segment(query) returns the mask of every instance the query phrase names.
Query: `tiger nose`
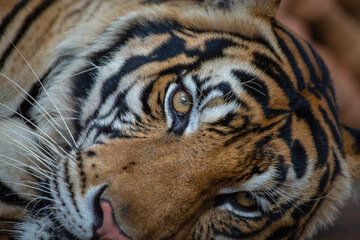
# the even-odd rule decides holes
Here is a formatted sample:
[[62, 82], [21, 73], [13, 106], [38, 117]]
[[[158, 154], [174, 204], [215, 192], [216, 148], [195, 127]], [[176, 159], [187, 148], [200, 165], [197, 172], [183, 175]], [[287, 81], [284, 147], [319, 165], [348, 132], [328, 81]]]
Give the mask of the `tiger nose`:
[[101, 197], [104, 192], [108, 186], [107, 184], [101, 187], [96, 194], [93, 201], [94, 220], [93, 228], [94, 232], [94, 233], [100, 228], [101, 228], [103, 221], [103, 211], [101, 207]]

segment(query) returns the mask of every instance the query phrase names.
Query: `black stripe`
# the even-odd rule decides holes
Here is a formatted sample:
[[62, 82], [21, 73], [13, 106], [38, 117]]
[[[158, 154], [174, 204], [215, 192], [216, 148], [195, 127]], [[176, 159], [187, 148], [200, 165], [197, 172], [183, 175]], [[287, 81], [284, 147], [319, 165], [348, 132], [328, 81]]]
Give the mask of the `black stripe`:
[[[133, 84], [126, 89], [120, 94], [116, 96], [116, 100], [114, 102], [113, 107], [109, 108], [112, 109], [108, 112], [100, 116], [99, 116], [98, 112], [92, 117], [90, 117], [85, 121], [84, 128], [86, 128], [90, 122], [96, 116], [99, 120], [104, 119], [108, 117], [112, 114], [114, 109], [117, 111], [117, 116], [121, 116], [125, 114], [129, 111], [129, 107], [125, 100], [125, 97], [128, 93], [134, 86], [134, 84]], [[90, 126], [92, 127], [88, 129], [88, 133], [89, 132], [93, 129], [94, 129], [94, 126]], [[101, 106], [97, 106], [97, 112]], [[106, 131], [103, 133], [107, 133]], [[101, 126], [97, 126], [100, 127], [101, 129]]]
[[[68, 194], [69, 194], [73, 204], [79, 216], [81, 216], [77, 201], [76, 201], [74, 192], [73, 185], [70, 180], [70, 174], [69, 176], [70, 170], [69, 161], [66, 161], [64, 164], [64, 174], [66, 175], [65, 180], [65, 181], [68, 185]], [[77, 164], [80, 170], [81, 176], [82, 178], [83, 176], [84, 171], [83, 173], [82, 167], [83, 167], [81, 154], [78, 153], [76, 158]], [[81, 186], [82, 190], [82, 194], [84, 195], [84, 191], [85, 186], [84, 179], [83, 177], [82, 180], [83, 185]]]
[[[233, 89], [231, 85], [227, 82], [221, 82], [216, 85], [210, 86], [203, 89], [201, 93], [202, 93], [202, 98], [206, 98], [209, 94], [215, 90], [218, 90], [222, 92], [224, 100], [227, 102], [237, 102], [238, 100], [239, 99], [235, 96], [236, 95], [231, 93], [233, 93]], [[199, 101], [199, 105], [201, 105], [202, 101]]]
[[[299, 95], [294, 88], [293, 84], [289, 77], [282, 68], [279, 64], [269, 57], [263, 54], [258, 52], [254, 52], [252, 64], [257, 68], [262, 71], [268, 76], [282, 89], [284, 93], [288, 98], [290, 103], [290, 107], [294, 106], [298, 101], [298, 97]], [[246, 88], [247, 91], [251, 91], [256, 100], [264, 107], [263, 109], [265, 114], [267, 118], [269, 118], [283, 114], [289, 113], [289, 111], [284, 109], [272, 109], [267, 106], [269, 102], [269, 93], [263, 81], [259, 81], [262, 79], [257, 79], [257, 84], [260, 84], [261, 88], [259, 88], [266, 96], [261, 94], [256, 91]], [[249, 79], [252, 81], [255, 79]]]
[[317, 152], [317, 157], [316, 168], [323, 167], [327, 161], [329, 153], [329, 143], [328, 136], [322, 126], [320, 120], [315, 117], [312, 111], [310, 104], [306, 99], [302, 99], [297, 106], [294, 106], [294, 111], [296, 114], [297, 118], [305, 120], [310, 128]]
[[[321, 122], [315, 117], [313, 112], [311, 106], [310, 102], [296, 91], [289, 77], [279, 65], [274, 61], [268, 57], [264, 55], [258, 53], [254, 53], [254, 63], [259, 69], [263, 70], [265, 74], [272, 78], [275, 83], [277, 83], [280, 88], [282, 88], [289, 100], [289, 105], [293, 114], [298, 118], [306, 121], [311, 131], [314, 140], [318, 158], [317, 159], [316, 167], [322, 167], [326, 162], [328, 157], [329, 151], [329, 146], [328, 139], [326, 133], [321, 125]], [[287, 142], [289, 147], [292, 145], [291, 142]], [[285, 131], [284, 134], [288, 134]]]
[[194, 83], [195, 81], [196, 87], [196, 94], [195, 98], [199, 101], [199, 103], [203, 102], [204, 98], [202, 91], [204, 84], [210, 81], [211, 77], [209, 76], [205, 78], [201, 78], [196, 74], [192, 74], [192, 79]]
[[29, 121], [31, 121], [30, 111], [31, 107], [34, 103], [34, 101], [40, 92], [41, 87], [40, 83], [35, 83], [32, 88], [28, 93], [29, 94], [27, 98], [24, 100], [16, 112], [20, 114], [20, 116], [18, 114], [14, 114], [14, 116], [18, 116], [21, 117], [24, 121], [31, 129], [35, 129], [34, 123], [30, 123]]
[[[7, 226], [11, 226], [15, 224], [15, 223], [20, 221], [21, 220], [21, 216], [20, 215], [18, 219], [14, 217], [16, 217], [17, 216], [13, 216], [8, 218], [2, 217], [0, 217], [0, 226], [2, 226], [6, 225]], [[0, 236], [1, 236], [2, 232], [1, 230], [5, 230], [2, 228], [0, 228]], [[2, 225], [3, 224], [5, 225]]]
[[252, 123], [249, 116], [243, 115], [242, 117], [241, 115], [242, 121], [242, 125], [238, 127], [232, 128], [231, 131], [227, 132], [225, 132], [225, 135], [231, 135], [232, 137], [224, 143], [224, 146], [228, 146], [236, 142], [240, 139], [242, 139], [247, 136], [250, 135], [257, 133], [259, 134], [261, 130], [261, 129], [260, 125], [256, 123]]
[[[293, 54], [287, 46], [284, 40], [281, 38], [275, 33], [275, 35], [280, 46], [280, 47], [288, 60], [295, 75], [298, 89], [300, 91], [304, 89], [305, 87], [305, 83], [303, 75], [298, 65], [298, 63]], [[305, 53], [300, 44], [298, 41], [296, 41], [294, 37], [288, 34], [288, 35], [291, 39], [297, 48], [302, 58], [304, 53], [305, 55]]]
[[211, 123], [208, 124], [212, 126], [217, 126], [219, 125], [223, 127], [224, 128], [235, 130], [235, 127], [232, 126], [231, 123], [236, 117], [240, 117], [238, 115], [232, 112], [226, 114], [226, 116], [222, 118], [215, 122]]
[[66, 184], [67, 182], [67, 187], [69, 196], [74, 204], [74, 206], [78, 214], [80, 215], [80, 212], [76, 204], [75, 196], [74, 192], [73, 185], [70, 180], [69, 170], [69, 161], [65, 161], [64, 166], [64, 170], [65, 178], [64, 180]]
[[[320, 106], [319, 105], [319, 109], [326, 123], [329, 127], [331, 131], [337, 146], [341, 149], [342, 153], [343, 152], [342, 145], [342, 139], [340, 135], [340, 131], [337, 125], [334, 125], [330, 118], [329, 119], [329, 114]], [[337, 116], [334, 116], [335, 120]], [[343, 153], [341, 154], [344, 155]]]
[[7, 27], [18, 13], [21, 9], [22, 9], [28, 4], [29, 0], [23, 0], [19, 2], [15, 5], [15, 6], [3, 19], [0, 26], [0, 35], [2, 35], [5, 31]]
[[[276, 207], [280, 210], [276, 210], [269, 212], [267, 212], [265, 216], [266, 216], [267, 220], [267, 224], [270, 225], [282, 218], [283, 218], [284, 214], [290, 212], [290, 209], [296, 208], [297, 201], [294, 201], [295, 199], [291, 200], [279, 205], [279, 203], [275, 200], [269, 200], [275, 205], [276, 203]], [[275, 192], [275, 193], [272, 198], [277, 195], [278, 196], [280, 197], [276, 189]]]
[[30, 15], [28, 15], [23, 24], [21, 28], [17, 33], [15, 39], [10, 43], [5, 51], [2, 55], [0, 59], [0, 70], [3, 67], [7, 58], [11, 53], [14, 49], [14, 45], [16, 46], [21, 39], [25, 34], [30, 27], [33, 22], [52, 4], [58, 0], [44, 0], [39, 6], [34, 9]]
[[[308, 215], [306, 219], [312, 219], [313, 217], [317, 212], [316, 210], [320, 208], [320, 206], [323, 202], [324, 199], [328, 199], [326, 197], [327, 192], [324, 191], [326, 186], [329, 183], [330, 173], [329, 165], [326, 166], [326, 171], [320, 180], [317, 192], [309, 201], [303, 203], [296, 208], [295, 208], [293, 213], [292, 214], [293, 219], [294, 218], [295, 222], [300, 222], [298, 221], [306, 215]], [[299, 235], [300, 236], [302, 235], [307, 225], [303, 225], [301, 231]]]
[[288, 239], [292, 239], [288, 237], [296, 228], [296, 226], [292, 225], [285, 225], [287, 226], [282, 226], [275, 230], [266, 240], [271, 240]]
[[[283, 27], [278, 27], [290, 37], [295, 45], [301, 56], [301, 57], [310, 73], [310, 80], [314, 86], [307, 84], [307, 89], [312, 93], [318, 98], [322, 98], [319, 96], [321, 95], [325, 98], [334, 117], [336, 120], [338, 115], [338, 111], [334, 103], [334, 98], [335, 94], [330, 81], [330, 74], [322, 58], [318, 55], [314, 49], [309, 43], [305, 41], [305, 42], [310, 50], [312, 55], [315, 59], [317, 66], [321, 72], [322, 76], [320, 80], [318, 76], [317, 76], [314, 65], [311, 62], [309, 54], [307, 54], [304, 48], [296, 38]], [[327, 89], [331, 91], [332, 97], [327, 94]], [[337, 127], [339, 124], [337, 121]]]
[[153, 91], [154, 86], [156, 82], [157, 81], [152, 81], [151, 83], [147, 85], [141, 93], [141, 97], [140, 97], [142, 105], [142, 109], [144, 113], [150, 116], [153, 120], [157, 120], [157, 118], [151, 113], [151, 109], [149, 103], [148, 103], [150, 95]]
[[333, 183], [334, 180], [336, 176], [337, 176], [342, 173], [342, 169], [339, 158], [338, 157], [336, 153], [334, 148], [332, 149], [334, 162], [334, 167], [331, 179], [331, 183]]
[[[219, 57], [223, 55], [223, 50], [228, 47], [238, 45], [231, 40], [225, 37], [219, 37], [211, 39], [205, 42], [205, 50], [197, 49], [187, 49], [185, 40], [177, 36], [173, 31], [183, 32], [181, 26], [179, 26], [175, 23], [150, 22], [146, 24], [148, 25], [138, 26], [132, 30], [132, 36], [146, 37], [152, 34], [160, 34], [167, 33], [170, 35], [170, 39], [162, 44], [147, 55], [137, 55], [130, 58], [123, 64], [117, 73], [107, 79], [104, 83], [101, 92], [101, 103], [105, 102], [107, 98], [118, 86], [124, 76], [144, 65], [155, 62], [162, 62], [179, 55], [180, 54], [185, 54], [190, 57], [197, 57], [198, 61], [184, 65], [171, 67], [173, 73], [180, 75], [183, 70], [189, 72], [199, 67], [202, 62]], [[90, 118], [92, 119], [96, 117], [98, 113], [97, 110]]]
[[8, 204], [20, 205], [24, 205], [28, 204], [28, 201], [19, 196], [19, 195], [3, 183], [2, 182], [0, 178], [0, 201], [4, 202]]
[[[327, 89], [323, 89], [322, 94], [326, 100], [330, 109], [331, 112], [336, 120], [336, 125], [340, 127], [340, 124], [338, 118], [338, 111], [335, 101], [336, 103], [335, 97], [335, 93], [334, 89], [330, 80], [331, 78], [330, 73], [322, 58], [318, 55], [312, 46], [308, 43], [307, 44], [308, 46], [311, 51], [313, 56], [315, 59], [319, 69], [320, 70], [322, 75], [322, 79], [320, 79], [324, 82], [324, 86]], [[308, 86], [311, 92], [312, 91], [313, 92], [311, 87]], [[332, 96], [329, 96], [328, 91], [330, 91], [331, 95]], [[319, 80], [315, 83], [320, 82]]]
[[[246, 83], [244, 86], [245, 90], [261, 105], [264, 112], [267, 118], [278, 116], [282, 114], [287, 114], [289, 111], [286, 109], [273, 109], [268, 107], [270, 99], [268, 87], [266, 85], [259, 77], [243, 71], [237, 70], [232, 70], [232, 74], [238, 79], [241, 84]], [[254, 56], [256, 59], [258, 56], [256, 53]], [[259, 60], [254, 60], [255, 62]]]
[[[225, 228], [218, 229], [212, 223], [211, 227], [215, 236], [221, 236], [234, 239], [245, 239], [253, 237], [260, 233], [273, 224], [273, 221], [268, 220], [263, 226], [261, 226], [257, 229], [251, 229], [250, 233], [247, 229], [242, 229], [236, 226], [228, 224], [225, 225]], [[241, 221], [248, 226], [251, 226], [246, 222], [250, 220], [246, 219], [242, 219], [235, 215], [237, 221], [235, 222], [239, 223], [239, 221]], [[257, 220], [255, 219], [251, 219], [251, 221]], [[204, 239], [208, 239], [210, 238], [206, 238]], [[229, 231], [226, 230], [231, 230]], [[241, 230], [246, 230], [244, 231]]]
[[[303, 60], [306, 66], [309, 71], [310, 75], [310, 79], [309, 79], [317, 88], [320, 87], [324, 86], [329, 83], [327, 82], [329, 81], [319, 81], [319, 79], [314, 68], [314, 66], [310, 59], [309, 55], [306, 52], [302, 46], [296, 38], [284, 28], [280, 26], [278, 26], [279, 29], [291, 38], [297, 49], [298, 50], [302, 60]], [[282, 39], [278, 36], [275, 36], [279, 39], [277, 40], [281, 40]], [[317, 61], [316, 54], [314, 55], [314, 56]], [[310, 49], [312, 49], [311, 46]], [[315, 53], [314, 51], [313, 54]]]
[[248, 73], [242, 70], [232, 70], [232, 74], [237, 78], [239, 82], [245, 89], [260, 105], [262, 105], [264, 112], [267, 116], [269, 115], [267, 106], [268, 106], [270, 100], [268, 88], [267, 88], [266, 84], [258, 78], [259, 77], [252, 74], [253, 73]]
[[[330, 83], [330, 75], [328, 70], [326, 66], [321, 58], [315, 51], [308, 42], [305, 42], [310, 50], [312, 55], [315, 59], [319, 69], [322, 74], [321, 80], [317, 75], [314, 66], [310, 60], [310, 56], [306, 52], [300, 42], [285, 29], [279, 26], [277, 27], [289, 36], [295, 45], [310, 74], [310, 80], [313, 84], [306, 84], [306, 88], [318, 98], [321, 98], [320, 94], [325, 98], [333, 115], [337, 120], [338, 112], [336, 107], [334, 104], [334, 98], [335, 94]], [[277, 38], [280, 45], [287, 56], [287, 58], [291, 57], [286, 51], [287, 47], [286, 45], [277, 34], [275, 34]], [[333, 96], [328, 96], [327, 90], [330, 90]], [[295, 70], [297, 68], [295, 64]]]
[[[60, 210], [65, 209], [66, 209], [66, 207], [65, 203], [61, 197], [60, 194], [60, 190], [58, 182], [58, 181], [60, 181], [57, 179], [61, 177], [57, 175], [59, 174], [54, 174], [54, 179], [52, 181], [53, 185], [54, 183], [54, 188], [52, 192], [50, 197], [48, 198], [52, 197], [51, 198], [60, 200], [61, 204], [61, 208], [59, 208]], [[54, 191], [56, 195], [55, 197], [54, 195]], [[63, 179], [60, 180], [62, 182], [63, 182]]]
[[[83, 160], [81, 155], [79, 154], [76, 159], [78, 164], [77, 163], [79, 170], [79, 171], [81, 178], [81, 189], [82, 189], [81, 191], [82, 195], [85, 195], [86, 183], [86, 175], [83, 169], [84, 165], [83, 167]], [[75, 201], [74, 202], [77, 206], [77, 202]]]
[[[332, 85], [329, 85], [327, 90], [331, 92], [331, 96], [330, 97], [326, 90], [323, 94], [324, 99], [327, 101], [329, 109], [330, 109], [331, 113], [333, 116], [335, 120], [335, 125], [333, 126], [339, 129], [340, 129], [340, 124], [338, 116], [338, 106], [336, 105], [335, 94], [334, 90]], [[328, 74], [328, 78], [330, 79], [330, 77]]]
[[199, 239], [199, 234], [203, 233], [202, 232], [202, 228], [200, 226], [200, 230], [197, 231], [197, 229], [194, 229], [192, 233], [191, 240], [199, 240], [200, 238]]
[[[167, 22], [149, 22], [141, 25], [137, 24], [132, 26], [123, 33], [118, 40], [112, 43], [107, 49], [103, 49], [98, 52], [93, 54], [90, 58], [92, 62], [99, 66], [106, 64], [112, 57], [114, 51], [116, 51], [130, 39], [135, 36], [144, 38], [152, 34], [161, 34], [166, 33], [170, 34], [171, 39], [157, 48], [147, 56], [135, 56], [127, 60], [118, 72], [111, 77], [107, 79], [103, 86], [101, 93], [101, 102], [107, 101], [105, 100], [117, 87], [122, 77], [131, 72], [146, 64], [157, 61], [164, 61], [179, 54], [184, 53], [190, 57], [196, 56], [199, 60], [192, 64], [179, 65], [166, 69], [159, 74], [175, 73], [180, 75], [183, 70], [189, 72], [198, 67], [204, 61], [219, 57], [223, 55], [223, 49], [233, 45], [240, 46], [229, 39], [225, 37], [220, 37], [209, 40], [205, 43], [206, 50], [202, 51], [199, 49], [186, 49], [184, 40], [176, 36], [173, 31], [181, 32], [185, 34], [180, 24], [169, 21]], [[97, 69], [92, 72], [86, 73], [75, 81], [77, 85], [83, 85], [84, 80], [87, 86], [80, 88], [76, 87], [75, 89], [82, 89], [74, 95], [83, 99], [88, 97], [89, 90], [93, 85], [96, 77]], [[240, 35], [229, 33], [233, 36], [243, 39], [245, 41], [253, 42], [264, 45], [275, 53], [270, 44], [265, 39], [259, 38], [252, 38]], [[96, 111], [87, 121], [97, 117], [98, 111]], [[195, 33], [201, 34], [202, 31], [189, 29]], [[106, 61], [99, 61], [106, 58]], [[246, 47], [242, 45], [240, 47]]]
[[[306, 42], [312, 54], [312, 55], [315, 59], [319, 69], [321, 70], [322, 74], [323, 74], [322, 79], [325, 82], [322, 84], [329, 85], [331, 84], [330, 77], [330, 73], [324, 61], [319, 55], [311, 45], [310, 43]], [[315, 80], [316, 81], [315, 84], [317, 82], [315, 77], [314, 81]], [[316, 76], [315, 74], [314, 76]]]
[[[248, 42], [255, 43], [262, 45], [270, 51], [277, 60], [281, 61], [281, 59], [277, 53], [277, 52], [273, 47], [268, 40], [259, 36], [255, 37], [250, 37], [237, 33], [227, 33], [235, 37], [236, 37]], [[220, 31], [219, 31], [220, 33], [222, 32]]]
[[[278, 187], [283, 184], [286, 180], [288, 175], [288, 169], [289, 169], [287, 165], [285, 164], [285, 160], [283, 155], [278, 155], [277, 158], [276, 175], [275, 179], [274, 179], [276, 183], [276, 187]], [[277, 195], [274, 196], [277, 197]]]
[[[48, 213], [44, 213], [44, 214], [48, 220], [49, 219], [52, 223], [50, 228], [43, 228], [42, 230], [43, 232], [47, 232], [51, 237], [52, 240], [67, 240], [80, 239], [72, 234], [72, 233], [67, 230], [67, 225], [65, 228], [54, 215], [49, 212]], [[45, 240], [42, 238], [38, 239], [41, 240]], [[60, 228], [57, 226], [63, 226]], [[72, 221], [75, 223], [75, 220]], [[57, 227], [53, 227], [54, 226], [55, 226]]]
[[307, 168], [307, 161], [308, 157], [306, 151], [304, 147], [299, 140], [295, 140], [292, 144], [291, 149], [291, 160], [296, 176], [298, 179], [304, 176], [305, 173]]
[[[50, 69], [48, 72], [44, 74], [44, 76], [40, 78], [40, 82], [36, 82], [28, 93], [26, 99], [22, 102], [17, 111], [20, 114], [20, 116], [29, 127], [33, 129], [35, 129], [35, 124], [34, 122], [30, 123], [29, 120], [30, 122], [32, 118], [30, 115], [30, 110], [31, 108], [34, 104], [36, 99], [40, 92], [42, 88], [41, 83], [43, 83], [50, 71]], [[15, 114], [14, 116], [19, 116], [19, 115]]]

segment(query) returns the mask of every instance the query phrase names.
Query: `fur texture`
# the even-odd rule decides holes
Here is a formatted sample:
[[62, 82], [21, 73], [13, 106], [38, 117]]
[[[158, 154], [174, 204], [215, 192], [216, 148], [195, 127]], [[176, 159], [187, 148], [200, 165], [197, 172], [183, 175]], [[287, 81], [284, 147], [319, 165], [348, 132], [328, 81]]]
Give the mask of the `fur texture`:
[[[339, 208], [349, 196], [353, 182], [360, 176], [360, 135], [358, 130], [341, 126], [338, 121], [337, 108], [329, 74], [323, 62], [312, 47], [274, 19], [280, 0], [140, 1], [110, 0], [99, 1], [45, 0], [4, 1], [0, 3], [0, 133], [0, 228], [16, 239], [93, 239], [101, 223], [100, 198], [110, 203], [117, 224], [123, 235], [134, 240], [151, 239], [307, 239], [332, 223]], [[188, 98], [176, 99], [180, 92]]]

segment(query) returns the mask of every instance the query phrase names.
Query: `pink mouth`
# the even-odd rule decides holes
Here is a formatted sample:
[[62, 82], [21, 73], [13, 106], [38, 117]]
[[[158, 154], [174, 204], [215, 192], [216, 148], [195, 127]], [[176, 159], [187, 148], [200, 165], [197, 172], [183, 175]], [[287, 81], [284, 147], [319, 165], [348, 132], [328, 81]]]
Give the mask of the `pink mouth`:
[[118, 226], [115, 222], [113, 215], [113, 212], [111, 206], [108, 202], [104, 201], [100, 201], [100, 205], [103, 212], [103, 222], [102, 227], [97, 230], [96, 233], [100, 240], [131, 240], [129, 237], [125, 236]]

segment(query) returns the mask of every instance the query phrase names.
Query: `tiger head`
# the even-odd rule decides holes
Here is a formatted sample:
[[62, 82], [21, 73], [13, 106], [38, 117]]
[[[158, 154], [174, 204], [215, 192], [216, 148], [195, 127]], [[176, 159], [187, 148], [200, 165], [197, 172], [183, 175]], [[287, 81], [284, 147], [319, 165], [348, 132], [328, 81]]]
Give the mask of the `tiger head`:
[[[322, 60], [309, 45], [275, 20], [274, 16], [280, 0], [251, 0], [213, 1], [200, 3], [173, 2], [139, 7], [119, 17], [100, 24], [92, 30], [76, 31], [60, 45], [46, 84], [46, 90], [40, 94], [39, 103], [50, 112], [56, 105], [61, 107], [60, 114], [67, 120], [57, 122], [65, 131], [56, 131], [50, 127], [47, 120], [39, 117], [37, 124], [53, 138], [58, 138], [62, 151], [56, 158], [56, 165], [44, 186], [47, 190], [44, 202], [47, 207], [18, 226], [29, 236], [30, 232], [61, 239], [91, 239], [97, 236], [105, 240], [107, 224], [116, 225], [118, 239], [148, 240], [154, 239], [301, 239], [313, 236], [318, 229], [332, 223], [338, 208], [350, 194], [351, 181], [358, 175], [359, 169], [349, 167], [351, 155], [346, 151], [342, 139], [353, 139], [351, 134], [339, 125], [334, 93], [328, 72]], [[32, 115], [40, 115], [34, 108]]]

